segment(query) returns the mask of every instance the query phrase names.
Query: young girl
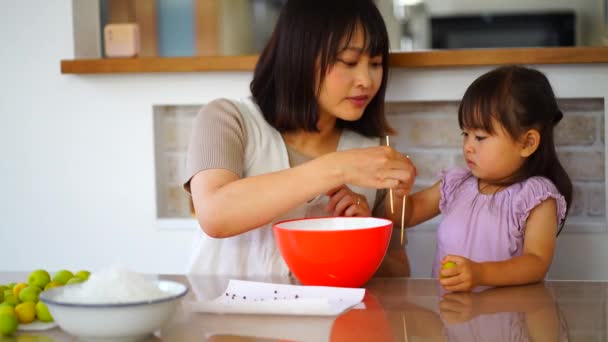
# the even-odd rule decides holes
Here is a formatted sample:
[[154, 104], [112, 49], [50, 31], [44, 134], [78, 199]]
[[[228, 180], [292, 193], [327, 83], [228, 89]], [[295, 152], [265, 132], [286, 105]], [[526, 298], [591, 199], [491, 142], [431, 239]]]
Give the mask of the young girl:
[[407, 198], [406, 226], [416, 225], [441, 213], [443, 217], [437, 231], [437, 246], [432, 274], [442, 278], [438, 281], [447, 291], [467, 291], [481, 285], [492, 286], [524, 284], [540, 281], [544, 278], [552, 262], [556, 237], [564, 223], [572, 197], [572, 184], [556, 155], [552, 128], [563, 118], [548, 79], [540, 71], [518, 66], [507, 66], [496, 69], [481, 76], [468, 87], [459, 108], [458, 117], [463, 139], [463, 153], [468, 169], [454, 169], [441, 173], [441, 180], [431, 187]]
[[[258, 60], [250, 87], [252, 96], [244, 99], [217, 99], [207, 104], [195, 119], [187, 157], [187, 177], [184, 186], [191, 193], [196, 215], [201, 228], [193, 247], [189, 273], [224, 275], [243, 277], [285, 276], [290, 273], [274, 241], [271, 223], [285, 219], [318, 216], [384, 216], [385, 199], [377, 194], [377, 189], [395, 188], [403, 191], [411, 187], [415, 176], [415, 168], [409, 160], [392, 148], [380, 145], [381, 138], [391, 132], [384, 115], [384, 97], [387, 81], [389, 52], [387, 32], [381, 15], [372, 0], [289, 0], [283, 7], [273, 34]], [[408, 268], [406, 254], [398, 242], [392, 244], [384, 265], [403, 274]]]

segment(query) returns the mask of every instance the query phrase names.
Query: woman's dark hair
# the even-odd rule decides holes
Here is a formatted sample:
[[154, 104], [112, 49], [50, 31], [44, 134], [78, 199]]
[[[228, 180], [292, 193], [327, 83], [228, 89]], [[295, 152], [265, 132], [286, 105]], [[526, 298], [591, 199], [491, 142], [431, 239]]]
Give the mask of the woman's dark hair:
[[[512, 184], [534, 176], [543, 176], [552, 181], [567, 202], [567, 213], [571, 206], [572, 198], [572, 183], [567, 173], [558, 159], [554, 143], [554, 126], [562, 119], [563, 114], [559, 108], [552, 87], [544, 74], [536, 70], [520, 66], [504, 66], [493, 70], [483, 75], [474, 81], [466, 91], [459, 108], [458, 115], [460, 128], [481, 129], [491, 134], [495, 134], [495, 128], [492, 124], [492, 118], [497, 121], [513, 139], [517, 139], [529, 129], [536, 129], [541, 134], [540, 143], [536, 151], [532, 154], [509, 182]], [[558, 235], [563, 226], [563, 222], [559, 227]]]
[[384, 116], [384, 102], [387, 80], [389, 57], [389, 45], [388, 36], [383, 18], [372, 0], [289, 0], [283, 7], [272, 35], [258, 60], [250, 87], [253, 97], [267, 121], [280, 132], [294, 131], [302, 129], [310, 132], [318, 131], [317, 124], [319, 116], [318, 94], [320, 89], [315, 89], [316, 77], [320, 77], [318, 85], [320, 87], [327, 71], [336, 61], [337, 56], [353, 36], [356, 29], [361, 26], [365, 39], [364, 51], [372, 56], [382, 56], [383, 75], [382, 82], [376, 95], [368, 105], [360, 119], [356, 121], [337, 120], [337, 127], [350, 129], [366, 136], [382, 136], [392, 132]]

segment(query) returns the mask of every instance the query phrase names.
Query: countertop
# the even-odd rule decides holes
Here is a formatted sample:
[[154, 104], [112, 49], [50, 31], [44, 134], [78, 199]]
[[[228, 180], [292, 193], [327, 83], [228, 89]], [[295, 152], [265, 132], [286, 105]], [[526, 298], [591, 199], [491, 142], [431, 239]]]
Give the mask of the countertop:
[[[226, 315], [191, 313], [183, 304], [168, 325], [146, 341], [375, 341], [608, 341], [608, 282], [552, 281], [525, 286], [486, 289], [471, 293], [444, 293], [434, 279], [374, 278], [366, 286], [365, 309], [352, 309], [337, 317], [316, 317], [241, 315]], [[184, 301], [200, 298], [213, 298], [222, 293], [228, 282], [228, 278], [173, 275], [160, 275], [155, 277], [177, 281], [187, 285], [190, 290]], [[56, 327], [42, 333], [27, 333], [36, 341], [77, 341]], [[22, 281], [28, 277], [26, 273], [5, 273], [0, 273], [0, 283]], [[251, 280], [290, 283], [289, 279], [252, 279]]]

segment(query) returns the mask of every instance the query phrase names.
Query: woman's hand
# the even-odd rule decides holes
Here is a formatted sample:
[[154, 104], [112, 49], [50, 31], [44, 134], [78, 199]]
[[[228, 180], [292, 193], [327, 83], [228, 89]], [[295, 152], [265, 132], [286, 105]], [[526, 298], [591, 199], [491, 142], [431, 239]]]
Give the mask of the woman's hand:
[[358, 149], [336, 152], [326, 156], [329, 158], [334, 158], [330, 167], [335, 169], [342, 174], [345, 183], [359, 186], [379, 189], [388, 188], [398, 189], [402, 193], [409, 193], [413, 185], [417, 172], [415, 167], [412, 162], [408, 158], [391, 147], [385, 146], [379, 146], [368, 148]]
[[449, 261], [455, 262], [456, 266], [446, 269], [442, 269], [440, 272], [441, 277], [439, 281], [445, 290], [453, 292], [471, 291], [474, 288], [480, 285], [479, 281], [481, 264], [460, 256], [448, 255], [441, 261], [442, 266]]
[[327, 192], [326, 195], [330, 197], [330, 199], [327, 205], [326, 210], [336, 216], [353, 216], [366, 217], [371, 216], [371, 212], [369, 205], [365, 196], [354, 192], [346, 185], [342, 185]]
[[391, 190], [393, 190], [393, 194], [395, 198], [399, 198], [401, 199], [405, 196], [410, 194], [417, 172], [414, 165], [411, 161], [409, 156], [405, 154], [405, 156], [407, 160], [414, 168], [415, 175], [411, 183], [399, 182], [399, 183], [396, 187]]

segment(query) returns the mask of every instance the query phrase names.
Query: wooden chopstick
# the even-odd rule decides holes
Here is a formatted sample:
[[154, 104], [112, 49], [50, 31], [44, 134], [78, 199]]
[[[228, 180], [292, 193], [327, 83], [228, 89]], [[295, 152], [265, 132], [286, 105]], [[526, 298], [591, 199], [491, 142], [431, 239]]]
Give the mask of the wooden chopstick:
[[403, 245], [404, 239], [404, 227], [405, 209], [407, 197], [405, 194], [403, 197], [402, 207], [401, 218], [401, 245]]
[[402, 312], [402, 321], [403, 325], [404, 341], [407, 342], [408, 342], [408, 331], [405, 317], [405, 313]]
[[[390, 189], [389, 190], [390, 202], [390, 206], [391, 214], [394, 214], [393, 194], [393, 192], [392, 188]], [[386, 137], [385, 135], [386, 141], [386, 146], [390, 146], [389, 138], [388, 134]]]
[[[407, 195], [404, 195], [403, 198], [402, 206], [401, 219], [401, 245], [403, 245], [404, 239], [404, 231], [405, 225], [404, 221], [405, 217], [405, 211], [407, 199]], [[405, 155], [407, 156], [405, 157], [409, 159], [409, 155]]]
[[[404, 237], [404, 228], [405, 209], [407, 197], [407, 195], [404, 195], [403, 198], [401, 216], [401, 245], [403, 245]], [[394, 214], [393, 193], [393, 188], [389, 189], [390, 203], [391, 214]], [[388, 134], [387, 136], [385, 136], [387, 146], [390, 146], [389, 138]], [[409, 160], [409, 156], [405, 156], [408, 158]]]

